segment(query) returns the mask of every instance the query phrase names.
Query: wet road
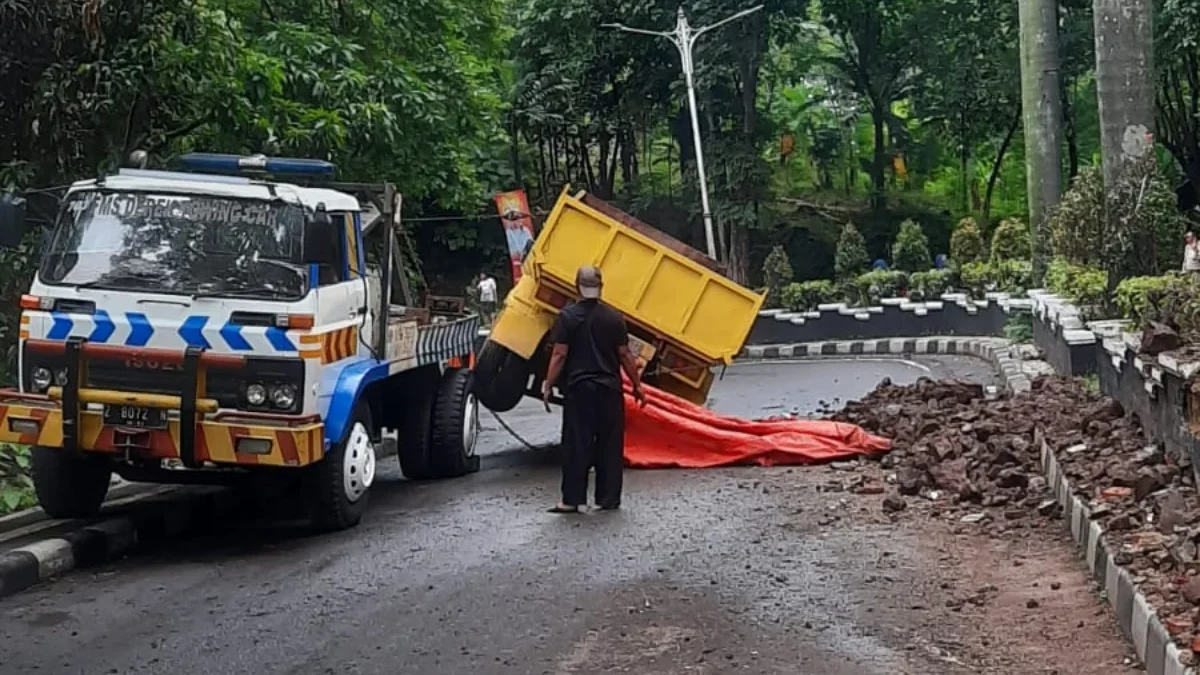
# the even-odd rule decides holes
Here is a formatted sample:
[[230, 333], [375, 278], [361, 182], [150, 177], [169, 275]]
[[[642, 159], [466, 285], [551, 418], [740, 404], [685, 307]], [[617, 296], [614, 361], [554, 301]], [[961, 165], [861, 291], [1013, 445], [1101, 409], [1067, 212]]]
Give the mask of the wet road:
[[[1124, 652], [1066, 553], [1045, 574], [1057, 575], [1064, 590], [1037, 615], [1022, 620], [1033, 637], [1014, 641], [1011, 616], [994, 635], [982, 616], [953, 614], [936, 602], [950, 588], [1005, 582], [992, 559], [972, 567], [956, 550], [984, 556], [985, 548], [937, 529], [889, 525], [876, 504], [818, 490], [832, 473], [828, 468], [629, 472], [624, 511], [565, 517], [542, 512], [557, 497], [554, 468], [492, 459], [480, 474], [458, 481], [417, 486], [384, 474], [366, 519], [355, 531], [309, 538], [278, 525], [248, 525], [190, 539], [92, 573], [77, 573], [37, 590], [0, 601], [0, 673], [162, 673], [166, 674], [317, 673], [403, 674], [730, 673], [837, 675], [1047, 672], [1038, 661], [1057, 650], [1045, 640], [1071, 610], [1072, 631], [1098, 640], [1096, 653], [1074, 657], [1078, 672], [1113, 673]], [[876, 362], [741, 365], [713, 391], [718, 409], [741, 414], [762, 414], [862, 395], [880, 376], [908, 382], [924, 374], [986, 377], [981, 364], [964, 359], [914, 363]], [[551, 440], [558, 422], [532, 405], [505, 416], [535, 443]], [[513, 442], [494, 429], [485, 437], [490, 451], [513, 446]], [[1019, 579], [1041, 573], [1024, 566]]]

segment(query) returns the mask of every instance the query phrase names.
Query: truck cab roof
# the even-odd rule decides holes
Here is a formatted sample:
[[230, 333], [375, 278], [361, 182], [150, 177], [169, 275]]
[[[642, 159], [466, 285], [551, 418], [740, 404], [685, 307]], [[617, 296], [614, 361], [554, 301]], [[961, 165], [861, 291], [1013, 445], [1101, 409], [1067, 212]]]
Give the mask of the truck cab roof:
[[256, 180], [239, 176], [131, 169], [121, 169], [118, 173], [99, 179], [80, 181], [73, 184], [69, 192], [97, 189], [134, 192], [152, 192], [174, 194], [188, 194], [234, 198], [270, 200], [281, 197], [290, 202], [299, 203], [309, 209], [314, 209], [321, 203], [329, 212], [357, 212], [362, 209], [356, 197], [332, 189], [300, 186], [286, 183]]

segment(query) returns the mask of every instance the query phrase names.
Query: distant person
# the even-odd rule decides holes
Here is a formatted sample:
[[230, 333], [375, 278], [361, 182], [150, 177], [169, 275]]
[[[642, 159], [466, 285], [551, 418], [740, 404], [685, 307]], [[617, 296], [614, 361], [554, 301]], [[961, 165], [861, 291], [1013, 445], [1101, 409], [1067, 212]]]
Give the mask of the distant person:
[[1200, 272], [1200, 246], [1194, 233], [1190, 231], [1185, 234], [1185, 244], [1182, 269], [1184, 273], [1193, 273]]
[[481, 272], [477, 284], [477, 288], [481, 312], [483, 313], [485, 321], [490, 325], [493, 319], [496, 310], [497, 302], [497, 289], [496, 280], [485, 273]]
[[600, 302], [602, 279], [600, 269], [584, 265], [576, 274], [576, 286], [582, 300], [566, 307], [559, 313], [551, 332], [552, 354], [543, 387], [543, 397], [548, 410], [551, 389], [564, 375], [564, 394], [561, 502], [549, 510], [553, 513], [573, 514], [586, 504], [589, 470], [595, 467], [595, 503], [600, 510], [614, 510], [620, 508], [623, 477], [624, 398], [621, 371], [631, 380], [634, 398], [643, 406], [645, 402], [636, 360], [628, 346], [629, 337], [625, 321], [619, 313]]
[[880, 271], [886, 271], [888, 268], [887, 262], [881, 258], [875, 260], [872, 266], [873, 270]]
[[946, 269], [948, 265], [948, 259], [946, 254], [938, 254], [935, 259], [935, 269], [940, 270]]

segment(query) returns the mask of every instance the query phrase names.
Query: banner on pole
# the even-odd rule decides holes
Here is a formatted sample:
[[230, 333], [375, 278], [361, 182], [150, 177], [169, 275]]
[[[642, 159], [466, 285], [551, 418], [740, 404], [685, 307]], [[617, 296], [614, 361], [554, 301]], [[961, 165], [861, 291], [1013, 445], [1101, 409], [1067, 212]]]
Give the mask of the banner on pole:
[[497, 194], [495, 200], [505, 232], [510, 256], [514, 284], [520, 280], [522, 263], [527, 250], [534, 240], [534, 232], [525, 190], [518, 190]]

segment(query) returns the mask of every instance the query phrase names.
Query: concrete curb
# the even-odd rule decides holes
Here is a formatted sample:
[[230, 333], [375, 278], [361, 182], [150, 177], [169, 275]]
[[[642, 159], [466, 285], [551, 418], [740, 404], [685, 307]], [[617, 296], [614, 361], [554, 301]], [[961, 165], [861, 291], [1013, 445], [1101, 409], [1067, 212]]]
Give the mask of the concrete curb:
[[[32, 525], [36, 523], [52, 520], [40, 507], [34, 507], [0, 517], [0, 535]], [[150, 493], [162, 486], [142, 483], [121, 483], [110, 488], [105, 500], [105, 505], [138, 495]]]
[[1065, 522], [1073, 540], [1083, 555], [1088, 571], [1115, 612], [1121, 630], [1134, 646], [1137, 655], [1144, 665], [1148, 675], [1195, 675], [1196, 670], [1179, 663], [1181, 652], [1143, 594], [1137, 588], [1130, 573], [1114, 562], [1115, 555], [1105, 541], [1100, 523], [1091, 521], [1091, 510], [1084, 501], [1075, 495], [1050, 446], [1039, 430], [1042, 470], [1062, 509]]
[[905, 338], [854, 340], [777, 345], [749, 346], [739, 355], [739, 359], [766, 360], [814, 358], [834, 356], [912, 355], [965, 355], [984, 359], [996, 367], [1007, 388], [1014, 393], [1022, 393], [1030, 390], [1032, 383], [1021, 367], [1021, 361], [1014, 353], [1008, 341], [1000, 338], [984, 337], [933, 337], [929, 338]]
[[156, 508], [139, 508], [129, 514], [88, 525], [53, 538], [43, 539], [0, 555], [0, 598], [9, 596], [42, 582], [76, 569], [101, 564], [119, 558], [134, 549], [140, 542], [178, 535], [204, 521], [228, 514], [238, 503], [235, 494], [224, 489], [182, 500], [156, 502]]

